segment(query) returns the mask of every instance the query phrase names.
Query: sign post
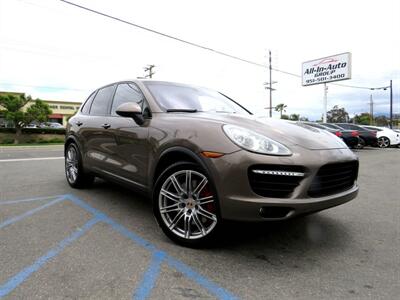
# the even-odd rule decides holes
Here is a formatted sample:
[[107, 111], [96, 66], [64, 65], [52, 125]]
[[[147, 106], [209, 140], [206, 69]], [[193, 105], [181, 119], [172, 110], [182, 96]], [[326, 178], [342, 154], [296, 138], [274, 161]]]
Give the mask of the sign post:
[[302, 85], [305, 86], [320, 84], [324, 84], [323, 113], [323, 122], [327, 122], [327, 96], [328, 88], [327, 83], [331, 82], [344, 80], [351, 79], [351, 53], [347, 52], [344, 53], [304, 62], [302, 65]]
[[323, 123], [327, 123], [327, 96], [328, 88], [326, 83], [324, 83], [324, 100], [323, 107], [324, 105], [323, 119]]

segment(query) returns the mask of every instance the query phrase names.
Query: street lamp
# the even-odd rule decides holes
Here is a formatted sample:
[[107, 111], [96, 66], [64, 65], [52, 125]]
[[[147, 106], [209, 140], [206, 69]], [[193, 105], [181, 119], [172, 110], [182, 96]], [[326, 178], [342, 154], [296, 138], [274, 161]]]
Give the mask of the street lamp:
[[390, 85], [388, 86], [381, 87], [375, 88], [371, 88], [371, 90], [381, 90], [379, 89], [385, 90], [390, 89], [390, 124], [389, 124], [391, 129], [392, 128], [393, 118], [393, 93], [392, 84], [392, 80], [390, 80]]

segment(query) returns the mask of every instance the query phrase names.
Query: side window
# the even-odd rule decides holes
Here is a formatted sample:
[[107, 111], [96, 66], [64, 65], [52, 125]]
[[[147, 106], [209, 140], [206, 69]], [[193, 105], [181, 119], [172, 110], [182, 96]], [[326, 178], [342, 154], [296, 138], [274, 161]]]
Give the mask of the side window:
[[144, 96], [136, 85], [132, 83], [121, 83], [123, 84], [119, 84], [116, 90], [113, 102], [111, 111], [111, 115], [116, 116], [117, 116], [116, 111], [117, 108], [122, 104], [128, 102], [135, 102], [139, 104], [142, 108], [143, 111]]
[[108, 109], [114, 90], [114, 85], [111, 85], [98, 90], [98, 91], [95, 97], [91, 106], [90, 113], [90, 115], [107, 115], [108, 113]]
[[81, 110], [82, 113], [85, 114], [89, 114], [90, 108], [93, 100], [96, 94], [96, 90], [95, 92], [93, 92], [85, 102]]
[[345, 129], [352, 129], [350, 125], [346, 124], [339, 124], [339, 126]]

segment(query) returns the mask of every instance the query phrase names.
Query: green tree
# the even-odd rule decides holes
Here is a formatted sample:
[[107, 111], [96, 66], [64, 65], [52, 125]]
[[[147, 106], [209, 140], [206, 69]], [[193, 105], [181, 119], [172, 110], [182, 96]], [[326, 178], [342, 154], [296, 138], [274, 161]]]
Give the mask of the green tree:
[[11, 94], [0, 94], [0, 106], [4, 108], [2, 112], [4, 115], [6, 120], [13, 122], [16, 129], [16, 134], [14, 143], [18, 145], [21, 134], [23, 127], [33, 121], [43, 122], [48, 119], [48, 115], [52, 113], [48, 105], [42, 101], [36, 98], [35, 104], [31, 105], [24, 113], [23, 109], [32, 98], [29, 96], [25, 96], [25, 94]]
[[50, 106], [41, 100], [37, 99], [36, 99], [34, 104], [27, 108], [25, 115], [25, 124], [28, 124], [34, 121], [40, 122], [44, 122], [48, 120], [48, 116], [53, 113], [49, 107]]
[[289, 120], [295, 121], [299, 121], [300, 117], [300, 114], [292, 114], [289, 116]]
[[327, 121], [331, 123], [343, 123], [348, 121], [349, 120], [349, 116], [347, 112], [346, 112], [344, 108], [339, 108], [336, 104], [331, 110], [327, 112]]
[[304, 122], [305, 120], [306, 122], [310, 120], [306, 117], [300, 117], [299, 120]]
[[280, 112], [280, 117], [282, 120], [282, 116], [283, 112], [286, 112], [287, 105], [286, 105], [282, 103], [275, 106], [275, 111]]
[[281, 119], [289, 120], [289, 116], [285, 114], [282, 114], [281, 117]]
[[382, 115], [381, 116], [377, 116], [375, 119], [376, 126], [388, 126], [389, 122], [389, 120], [386, 116]]
[[362, 113], [359, 115], [356, 114], [354, 117], [354, 120], [356, 124], [367, 125], [371, 125], [371, 115], [368, 113]]

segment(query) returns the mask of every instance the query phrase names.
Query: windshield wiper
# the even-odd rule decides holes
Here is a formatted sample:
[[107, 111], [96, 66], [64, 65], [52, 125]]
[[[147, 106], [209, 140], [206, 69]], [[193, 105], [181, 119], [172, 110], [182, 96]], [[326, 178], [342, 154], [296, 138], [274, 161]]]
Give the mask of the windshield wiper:
[[183, 109], [185, 108], [179, 109], [180, 108], [176, 109], [167, 109], [167, 112], [182, 112], [193, 113], [197, 112], [197, 109]]

